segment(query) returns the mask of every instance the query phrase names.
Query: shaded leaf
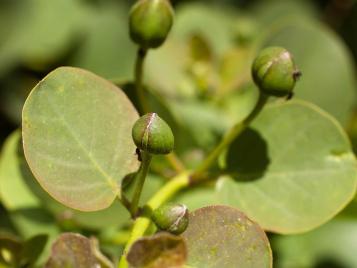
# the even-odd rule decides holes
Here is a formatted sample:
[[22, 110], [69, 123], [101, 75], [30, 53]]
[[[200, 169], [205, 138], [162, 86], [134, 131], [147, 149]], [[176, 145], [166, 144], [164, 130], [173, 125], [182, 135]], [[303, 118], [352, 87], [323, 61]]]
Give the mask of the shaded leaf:
[[[77, 39], [79, 34], [85, 29], [84, 20], [87, 15], [85, 6], [81, 1], [65, 0], [55, 0], [50, 2], [46, 0], [25, 0], [20, 2], [14, 1], [6, 9], [5, 21], [0, 24], [9, 26], [10, 29], [0, 44], [0, 57], [1, 61], [0, 68], [0, 75], [7, 71], [12, 67], [21, 64], [25, 64], [33, 68], [43, 68], [53, 63], [60, 57], [66, 53]], [[64, 12], [66, 15], [66, 19], [62, 20]]]
[[[357, 244], [357, 224], [355, 220], [349, 219], [336, 219], [313, 231], [305, 234], [290, 236], [279, 236], [274, 238], [272, 243], [279, 253], [275, 267], [279, 268], [288, 267], [357, 267], [357, 258], [355, 249]], [[321, 265], [325, 262], [325, 266]], [[337, 266], [332, 266], [333, 263]]]
[[29, 239], [23, 244], [23, 248], [21, 252], [21, 259], [22, 265], [24, 265], [35, 264], [43, 252], [45, 248], [48, 238], [48, 236], [44, 234], [40, 234]]
[[20, 240], [18, 238], [11, 235], [4, 234], [0, 234], [0, 264], [2, 263], [14, 266], [18, 264], [20, 257], [20, 253], [22, 249], [22, 245]]
[[157, 234], [150, 237], [145, 237], [138, 240], [132, 245], [128, 253], [127, 257], [130, 267], [135, 268], [159, 268], [168, 267], [166, 268], [182, 267], [186, 260], [186, 246], [182, 238], [165, 232], [161, 232]]
[[267, 107], [244, 133], [233, 142], [227, 153], [226, 162], [226, 171], [232, 175], [221, 178], [218, 182], [217, 189], [220, 202], [237, 207], [266, 229], [281, 233], [295, 233], [307, 231], [317, 227], [327, 221], [339, 212], [354, 196], [356, 189], [357, 177], [356, 160], [353, 154], [350, 143], [346, 135], [336, 120], [315, 106], [305, 102], [296, 101], [285, 103], [280, 103]]
[[208, 40], [209, 43], [216, 52], [221, 53], [230, 47], [232, 41], [233, 26], [234, 16], [238, 15], [230, 10], [221, 6], [207, 5], [207, 3], [188, 3], [179, 7], [176, 13], [175, 24], [172, 33], [172, 38], [184, 40], [190, 38], [192, 35], [197, 34]]
[[86, 69], [106, 78], [115, 78], [126, 79], [131, 78], [133, 73], [136, 54], [136, 46], [130, 39], [128, 31], [128, 15], [129, 9], [126, 5], [125, 1], [101, 1], [100, 5], [94, 5], [89, 11], [89, 15], [88, 26], [85, 38], [83, 38], [79, 48], [69, 60], [69, 65]]
[[55, 225], [55, 220], [53, 216], [49, 212], [44, 209], [40, 207], [28, 207], [30, 208], [25, 208], [17, 210], [11, 212], [10, 217], [19, 234], [24, 238], [28, 239], [34, 236], [42, 234], [46, 234], [52, 237], [56, 236], [60, 232], [59, 227]]
[[100, 267], [100, 263], [97, 260], [93, 252], [91, 242], [89, 239], [81, 235], [72, 233], [64, 233], [56, 240], [52, 247], [52, 252], [50, 257], [45, 266], [47, 268], [60, 268], [64, 267], [69, 268], [95, 268]]
[[253, 7], [252, 11], [255, 19], [259, 22], [262, 27], [266, 27], [271, 24], [280, 21], [280, 23], [286, 19], [293, 17], [304, 19], [308, 19], [316, 15], [317, 11], [312, 1], [303, 1], [287, 0], [283, 1], [277, 0], [270, 0], [268, 1], [262, 1], [258, 4]]
[[138, 116], [136, 111], [130, 102], [121, 90], [105, 80], [81, 69], [66, 67], [61, 67], [52, 72], [35, 87], [26, 101], [23, 112], [23, 140], [26, 159], [32, 171], [42, 187], [56, 199], [67, 206], [84, 211], [94, 211], [109, 207], [120, 191], [120, 183], [124, 176], [135, 171], [138, 165], [134, 144], [131, 137], [131, 129]]
[[250, 220], [241, 212], [236, 209], [225, 206], [209, 206], [197, 210], [191, 213], [189, 219], [189, 225], [187, 229], [182, 235], [187, 244], [188, 252], [188, 265], [191, 267], [197, 267], [218, 268], [222, 267], [229, 268], [238, 267], [242, 268], [249, 267], [272, 267], [272, 257], [269, 242], [263, 230], [255, 223]]
[[43, 234], [34, 236], [27, 240], [23, 241], [11, 235], [0, 234], [0, 264], [3, 263], [11, 265], [11, 267], [34, 267], [37, 261], [43, 252], [46, 245], [48, 236]]

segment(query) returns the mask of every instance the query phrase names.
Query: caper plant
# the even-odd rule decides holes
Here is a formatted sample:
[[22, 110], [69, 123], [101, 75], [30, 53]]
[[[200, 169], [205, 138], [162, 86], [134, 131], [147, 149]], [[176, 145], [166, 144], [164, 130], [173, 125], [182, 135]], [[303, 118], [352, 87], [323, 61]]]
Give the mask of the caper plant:
[[[71, 67], [61, 67], [50, 73], [33, 89], [23, 108], [22, 133], [24, 154], [30, 169], [42, 188], [57, 201], [72, 209], [87, 212], [108, 209], [117, 200], [128, 213], [121, 257], [115, 264], [100, 253], [98, 244], [80, 235], [64, 234], [56, 241], [46, 267], [141, 267], [256, 267], [272, 267], [272, 254], [265, 230], [286, 234], [308, 231], [322, 224], [336, 214], [351, 197], [351, 190], [356, 183], [356, 169], [349, 145], [336, 122], [315, 107], [300, 101], [291, 101], [297, 81], [301, 74], [291, 53], [283, 47], [273, 46], [259, 50], [251, 66], [251, 78], [258, 90], [256, 101], [244, 118], [233, 124], [213, 147], [205, 151], [200, 163], [189, 168], [175, 144], [176, 128], [171, 128], [152, 101], [153, 96], [145, 83], [145, 59], [152, 49], [160, 49], [167, 39], [174, 24], [174, 11], [169, 0], [138, 0], [131, 9], [129, 16], [129, 35], [138, 48], [133, 80], [136, 101], [130, 100], [118, 86], [87, 71]], [[143, 193], [155, 170], [155, 162], [166, 166], [170, 171], [163, 185], [147, 200], [143, 201]], [[313, 175], [322, 171], [327, 189], [332, 190], [340, 177], [346, 187], [339, 194], [314, 197]], [[193, 211], [180, 194], [198, 191], [199, 197], [208, 188], [207, 205]], [[327, 150], [322, 143], [314, 125], [321, 127], [325, 131]], [[303, 153], [302, 148], [315, 148], [317, 157]], [[67, 253], [67, 247], [77, 248], [79, 252]], [[211, 203], [218, 193], [218, 206]], [[283, 144], [294, 136], [298, 138], [289, 144]], [[324, 172], [325, 168], [334, 169], [334, 174]], [[290, 203], [290, 195], [300, 200]], [[306, 120], [312, 120], [313, 124], [305, 126]], [[311, 175], [314, 165], [318, 169]]]

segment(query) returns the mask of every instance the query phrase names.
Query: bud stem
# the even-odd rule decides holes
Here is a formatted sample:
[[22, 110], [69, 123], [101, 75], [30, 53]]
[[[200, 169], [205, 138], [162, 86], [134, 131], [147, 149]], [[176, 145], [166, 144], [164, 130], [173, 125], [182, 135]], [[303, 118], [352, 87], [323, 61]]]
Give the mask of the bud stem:
[[269, 96], [264, 94], [265, 93], [260, 93], [259, 98], [254, 108], [247, 118], [246, 118], [241, 122], [233, 126], [226, 134], [222, 140], [194, 172], [191, 177], [191, 182], [196, 183], [206, 178], [204, 173], [212, 166], [220, 155], [234, 140], [238, 136], [244, 131], [261, 111], [266, 103]]
[[149, 107], [144, 94], [144, 90], [142, 80], [143, 82], [143, 76], [144, 62], [147, 54], [147, 50], [143, 48], [140, 47], [137, 52], [136, 62], [135, 67], [135, 85], [137, 97], [139, 101], [139, 108], [140, 114], [144, 114], [148, 112], [149, 112]]
[[[178, 192], [189, 185], [190, 180], [189, 179], [189, 174], [184, 172], [175, 177], [164, 185], [148, 202], [146, 206], [152, 211], [158, 208], [171, 198]], [[132, 244], [138, 239], [142, 237], [145, 233], [151, 222], [150, 218], [146, 216], [140, 216], [136, 218], [133, 226], [129, 240], [126, 245], [122, 256], [118, 265], [118, 268], [127, 268], [128, 264], [126, 259], [126, 255], [129, 251]]]
[[141, 151], [141, 155], [142, 161], [139, 169], [134, 178], [136, 184], [135, 187], [134, 195], [132, 200], [130, 210], [132, 217], [135, 217], [137, 213], [139, 204], [140, 198], [144, 184], [150, 165], [152, 157], [151, 154], [147, 153], [148, 152]]

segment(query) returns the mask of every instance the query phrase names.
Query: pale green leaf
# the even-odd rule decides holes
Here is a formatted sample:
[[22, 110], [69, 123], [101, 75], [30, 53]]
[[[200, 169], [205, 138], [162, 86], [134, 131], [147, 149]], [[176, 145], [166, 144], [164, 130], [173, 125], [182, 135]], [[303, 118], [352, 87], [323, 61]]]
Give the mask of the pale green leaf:
[[37, 206], [40, 204], [38, 199], [28, 188], [24, 183], [22, 179], [22, 175], [20, 167], [20, 160], [18, 156], [18, 147], [20, 143], [21, 131], [14, 131], [8, 138], [5, 142], [1, 153], [0, 164], [0, 193], [2, 201], [5, 207], [9, 210], [13, 210], [30, 207]]
[[[92, 212], [83, 212], [71, 209], [63, 205], [54, 199], [41, 187], [33, 176], [24, 158], [19, 131], [15, 131], [6, 140], [0, 161], [0, 193], [2, 193], [2, 201], [8, 210], [15, 211], [10, 215], [19, 231], [24, 235], [27, 233], [27, 230], [31, 231], [30, 234], [38, 234], [38, 229], [42, 232], [44, 227], [36, 222], [32, 225], [27, 223], [30, 219], [24, 217], [26, 210], [33, 209], [37, 209], [43, 206], [47, 210], [61, 223], [66, 222], [70, 222], [76, 226], [93, 229], [98, 229], [113, 226], [120, 226], [129, 220], [129, 214], [125, 208], [121, 205], [119, 201], [115, 202], [108, 208], [104, 210]], [[13, 159], [10, 161], [4, 161], [7, 159]], [[34, 227], [39, 227], [39, 228], [30, 229]], [[42, 217], [36, 217], [40, 220]]]
[[35, 87], [27, 99], [23, 111], [23, 140], [26, 159], [36, 178], [44, 189], [53, 197], [62, 203], [72, 208], [85, 211], [92, 211], [99, 210], [109, 207], [120, 191], [120, 184], [125, 175], [136, 171], [138, 164], [135, 147], [131, 137], [131, 129], [138, 116], [137, 112], [121, 90], [105, 80], [87, 71], [75, 68], [61, 67], [52, 72]]
[[357, 177], [356, 160], [352, 151], [350, 143], [345, 133], [335, 119], [314, 105], [300, 101], [274, 104], [264, 110], [247, 130], [230, 146], [226, 156], [226, 172], [231, 175], [218, 180], [217, 189], [220, 201], [238, 208], [260, 224], [265, 229], [281, 233], [297, 233], [310, 230], [326, 222], [339, 212], [353, 197], [356, 191]]

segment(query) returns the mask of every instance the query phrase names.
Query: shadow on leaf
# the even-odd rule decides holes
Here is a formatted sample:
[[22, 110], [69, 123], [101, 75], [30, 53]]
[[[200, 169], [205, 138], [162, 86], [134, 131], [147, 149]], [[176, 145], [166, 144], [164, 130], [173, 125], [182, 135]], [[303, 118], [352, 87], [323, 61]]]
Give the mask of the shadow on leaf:
[[245, 182], [257, 180], [263, 176], [266, 170], [269, 165], [270, 161], [268, 154], [268, 146], [266, 142], [260, 134], [255, 130], [251, 128], [247, 128], [239, 137], [235, 139], [229, 148], [226, 157], [226, 168], [224, 172], [229, 174], [232, 178], [236, 180]]

